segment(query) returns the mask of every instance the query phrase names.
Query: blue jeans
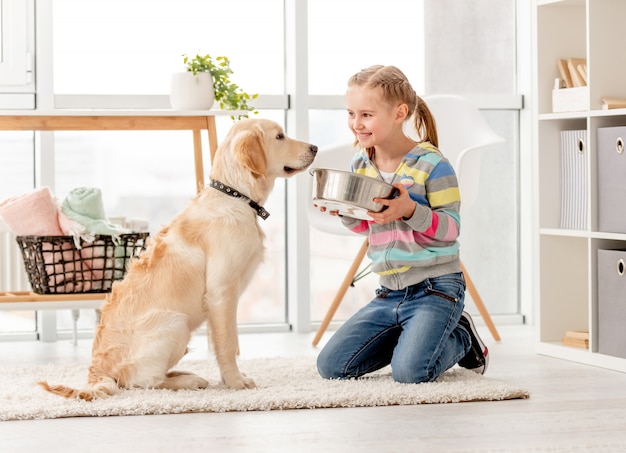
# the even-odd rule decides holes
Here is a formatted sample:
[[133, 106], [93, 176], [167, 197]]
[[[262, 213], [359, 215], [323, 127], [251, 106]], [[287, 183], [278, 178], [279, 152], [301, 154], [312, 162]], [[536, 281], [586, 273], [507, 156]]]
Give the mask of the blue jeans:
[[332, 379], [356, 378], [391, 364], [393, 380], [405, 383], [430, 382], [457, 363], [470, 350], [471, 340], [468, 332], [458, 325], [464, 306], [465, 282], [461, 272], [429, 279], [401, 290], [391, 290], [382, 286], [376, 292], [376, 297], [343, 324], [334, 334], [318, 355], [317, 362], [318, 371], [322, 377]]

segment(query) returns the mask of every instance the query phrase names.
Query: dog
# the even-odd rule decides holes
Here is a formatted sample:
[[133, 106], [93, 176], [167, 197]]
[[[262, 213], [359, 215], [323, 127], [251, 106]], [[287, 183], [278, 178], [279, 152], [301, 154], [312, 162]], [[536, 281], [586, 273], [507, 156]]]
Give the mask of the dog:
[[317, 146], [287, 137], [278, 123], [264, 119], [243, 119], [233, 125], [215, 154], [210, 175], [210, 182], [173, 221], [148, 242], [146, 250], [130, 263], [124, 279], [114, 284], [103, 305], [92, 348], [87, 388], [77, 389], [40, 381], [39, 385], [47, 391], [68, 398], [78, 398], [89, 401], [114, 395], [124, 389], [149, 388], [177, 390], [206, 388], [209, 382], [194, 373], [171, 370], [186, 353], [192, 333], [206, 320], [209, 339], [220, 371], [222, 382], [232, 389], [247, 389], [256, 387], [254, 380], [241, 373], [237, 365], [238, 342], [236, 313], [238, 300], [264, 256], [264, 235], [257, 218], [266, 218], [268, 214], [261, 205], [267, 200], [277, 178], [290, 177], [308, 168], [315, 158]]

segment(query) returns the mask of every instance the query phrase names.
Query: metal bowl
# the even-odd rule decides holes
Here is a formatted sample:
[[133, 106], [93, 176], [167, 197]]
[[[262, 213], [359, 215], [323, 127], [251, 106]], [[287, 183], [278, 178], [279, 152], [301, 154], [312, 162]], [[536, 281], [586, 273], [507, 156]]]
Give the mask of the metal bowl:
[[310, 171], [313, 176], [313, 200], [316, 205], [324, 207], [331, 211], [337, 211], [342, 215], [367, 220], [371, 219], [367, 211], [379, 212], [385, 209], [385, 205], [373, 202], [373, 198], [393, 198], [397, 190], [393, 186], [380, 180], [347, 171], [322, 168], [315, 168]]

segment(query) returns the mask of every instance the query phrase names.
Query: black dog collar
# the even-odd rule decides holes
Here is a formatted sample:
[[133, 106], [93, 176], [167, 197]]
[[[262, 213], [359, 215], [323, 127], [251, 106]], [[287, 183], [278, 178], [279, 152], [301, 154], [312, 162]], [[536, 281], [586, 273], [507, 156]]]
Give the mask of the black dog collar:
[[213, 188], [225, 194], [236, 198], [240, 198], [248, 201], [248, 204], [256, 211], [257, 215], [261, 217], [264, 220], [268, 218], [270, 214], [264, 208], [254, 201], [247, 196], [236, 190], [218, 181], [212, 180], [209, 185]]

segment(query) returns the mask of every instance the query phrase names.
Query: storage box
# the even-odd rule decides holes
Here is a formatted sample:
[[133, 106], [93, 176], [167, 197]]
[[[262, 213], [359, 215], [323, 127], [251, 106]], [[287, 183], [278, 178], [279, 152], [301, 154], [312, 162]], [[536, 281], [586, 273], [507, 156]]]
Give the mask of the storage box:
[[597, 279], [598, 283], [598, 352], [617, 357], [626, 358], [626, 251], [618, 250], [600, 250], [598, 252]]
[[626, 126], [597, 128], [597, 164], [598, 210], [598, 230], [603, 232], [626, 233], [626, 154], [625, 150], [626, 132]]
[[552, 91], [552, 104], [554, 113], [581, 111], [587, 111], [590, 105], [589, 100], [589, 87], [584, 87], [568, 88], [556, 89]]
[[136, 257], [145, 249], [148, 233], [121, 234], [118, 239], [105, 235], [96, 235], [93, 242], [80, 241], [77, 247], [73, 236], [17, 236], [16, 240], [21, 250], [26, 272], [33, 291], [38, 294], [97, 293], [110, 292], [114, 282], [123, 279], [126, 273], [128, 263], [131, 258]]

